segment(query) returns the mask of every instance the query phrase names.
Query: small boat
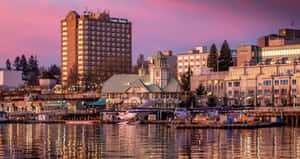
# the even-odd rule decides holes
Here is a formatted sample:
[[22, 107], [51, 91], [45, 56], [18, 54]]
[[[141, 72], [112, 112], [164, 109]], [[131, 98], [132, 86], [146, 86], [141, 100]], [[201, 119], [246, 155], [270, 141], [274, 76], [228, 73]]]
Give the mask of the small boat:
[[124, 125], [128, 124], [128, 121], [122, 121], [124, 122], [119, 122], [118, 125]]
[[75, 121], [70, 120], [69, 121], [65, 121], [65, 124], [72, 124], [85, 125], [89, 125], [93, 124], [93, 121], [83, 120], [73, 120]]

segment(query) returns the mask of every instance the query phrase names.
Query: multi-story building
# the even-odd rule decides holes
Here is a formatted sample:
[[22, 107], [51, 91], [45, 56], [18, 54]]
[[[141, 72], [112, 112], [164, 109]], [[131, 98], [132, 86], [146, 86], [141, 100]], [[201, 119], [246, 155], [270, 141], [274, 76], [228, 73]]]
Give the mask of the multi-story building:
[[0, 88], [17, 88], [24, 84], [24, 81], [22, 79], [22, 71], [11, 70], [1, 69], [0, 70]]
[[[207, 58], [209, 53], [205, 52], [201, 52], [207, 50], [205, 46], [203, 50], [203, 47], [197, 47], [194, 49], [189, 50], [189, 53], [182, 54], [178, 54], [177, 57], [177, 74], [180, 79], [180, 75], [181, 75], [188, 71], [189, 66], [193, 74], [199, 74], [204, 71], [205, 72], [209, 71], [208, 70], [207, 63]], [[200, 48], [202, 49], [199, 49]]]
[[273, 59], [273, 61], [276, 61], [276, 59], [281, 59], [279, 58], [285, 57], [291, 60], [300, 55], [300, 44], [296, 44], [292, 45], [288, 45], [278, 46], [273, 46], [265, 47], [261, 48], [261, 53], [260, 51], [261, 57], [261, 59]]
[[80, 15], [75, 11], [71, 11], [67, 14], [66, 18], [61, 21], [61, 57], [62, 79], [62, 84], [65, 89], [68, 86], [71, 79], [78, 78], [77, 84], [80, 86], [84, 85], [84, 81], [88, 78], [92, 77], [101, 83], [116, 73], [126, 73], [131, 71], [132, 42], [131, 31], [131, 23], [127, 19], [117, 18], [112, 18], [107, 12], [99, 13], [91, 13]]
[[258, 56], [259, 48], [257, 46], [251, 45], [245, 45], [243, 46], [238, 46], [237, 49], [237, 66], [239, 66], [247, 64], [247, 65], [250, 64], [254, 65], [257, 64], [258, 60]]
[[229, 71], [229, 75], [225, 78], [226, 84], [226, 92], [228, 100], [228, 105], [245, 105], [264, 106], [269, 105], [278, 106], [282, 106], [296, 104], [298, 105], [300, 101], [299, 97], [300, 89], [299, 85], [300, 79], [300, 61], [298, 57], [292, 60], [288, 60], [283, 58], [271, 63], [265, 60], [259, 64], [255, 66], [244, 66], [230, 67]]
[[127, 108], [131, 106], [135, 106], [148, 103], [156, 104], [162, 106], [174, 106], [178, 105], [180, 101], [179, 98], [181, 94], [181, 89], [179, 81], [173, 75], [169, 73], [168, 68], [167, 57], [160, 52], [157, 52], [149, 62], [149, 71], [145, 70], [143, 67], [139, 70], [139, 74], [118, 74], [114, 75], [105, 82], [103, 86], [102, 93], [106, 99], [106, 106], [112, 108], [121, 104], [122, 104], [122, 109]]
[[285, 45], [296, 44], [300, 44], [300, 30], [294, 29], [279, 29], [278, 34], [272, 34], [258, 38], [257, 42], [257, 46], [260, 47], [277, 46]]

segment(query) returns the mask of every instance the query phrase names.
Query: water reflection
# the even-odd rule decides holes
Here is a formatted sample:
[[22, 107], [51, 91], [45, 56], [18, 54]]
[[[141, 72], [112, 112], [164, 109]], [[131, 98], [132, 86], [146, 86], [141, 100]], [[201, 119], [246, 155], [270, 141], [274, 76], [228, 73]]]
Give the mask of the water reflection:
[[299, 158], [300, 150], [300, 128], [287, 127], [275, 128], [268, 128], [248, 130], [197, 129], [193, 130], [178, 130], [166, 127], [162, 125], [76, 125], [54, 124], [0, 124], [0, 158], [147, 158], [230, 158]]

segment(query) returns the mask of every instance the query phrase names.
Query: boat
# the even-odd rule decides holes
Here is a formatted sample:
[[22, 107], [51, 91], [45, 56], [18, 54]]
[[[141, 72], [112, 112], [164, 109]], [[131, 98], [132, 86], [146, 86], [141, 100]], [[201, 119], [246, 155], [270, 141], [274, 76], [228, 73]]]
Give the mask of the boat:
[[66, 123], [64, 124], [71, 124], [86, 125], [91, 125], [95, 123], [93, 121], [85, 120], [69, 120], [64, 122]]

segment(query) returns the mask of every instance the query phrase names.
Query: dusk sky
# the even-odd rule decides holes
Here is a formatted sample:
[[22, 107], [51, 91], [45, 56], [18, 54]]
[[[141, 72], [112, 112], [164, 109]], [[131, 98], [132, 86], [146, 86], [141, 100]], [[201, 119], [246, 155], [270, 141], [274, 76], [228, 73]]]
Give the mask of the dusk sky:
[[135, 64], [136, 57], [141, 53], [144, 53], [146, 57], [153, 54], [158, 50], [172, 50], [175, 54], [187, 52], [190, 49], [198, 45], [203, 45], [209, 48], [212, 43], [216, 43], [219, 48], [224, 39], [228, 40], [230, 47], [234, 49], [239, 45], [244, 44], [256, 44], [256, 39], [261, 36], [272, 33], [277, 33], [278, 28], [288, 28], [293, 20], [295, 21], [295, 27], [300, 28], [300, 0], [1, 0], [0, 5], [0, 19], [1, 23], [0, 28], [0, 66], [4, 66], [5, 61], [8, 57], [12, 62], [15, 57], [24, 53], [28, 56], [32, 54], [38, 56], [40, 65], [48, 66], [51, 64], [56, 64], [60, 65], [60, 20], [65, 18], [66, 14], [71, 10], [75, 10], [81, 14], [86, 7], [93, 11], [108, 9], [112, 17], [119, 17], [126, 18], [132, 22], [133, 40], [133, 60]]

